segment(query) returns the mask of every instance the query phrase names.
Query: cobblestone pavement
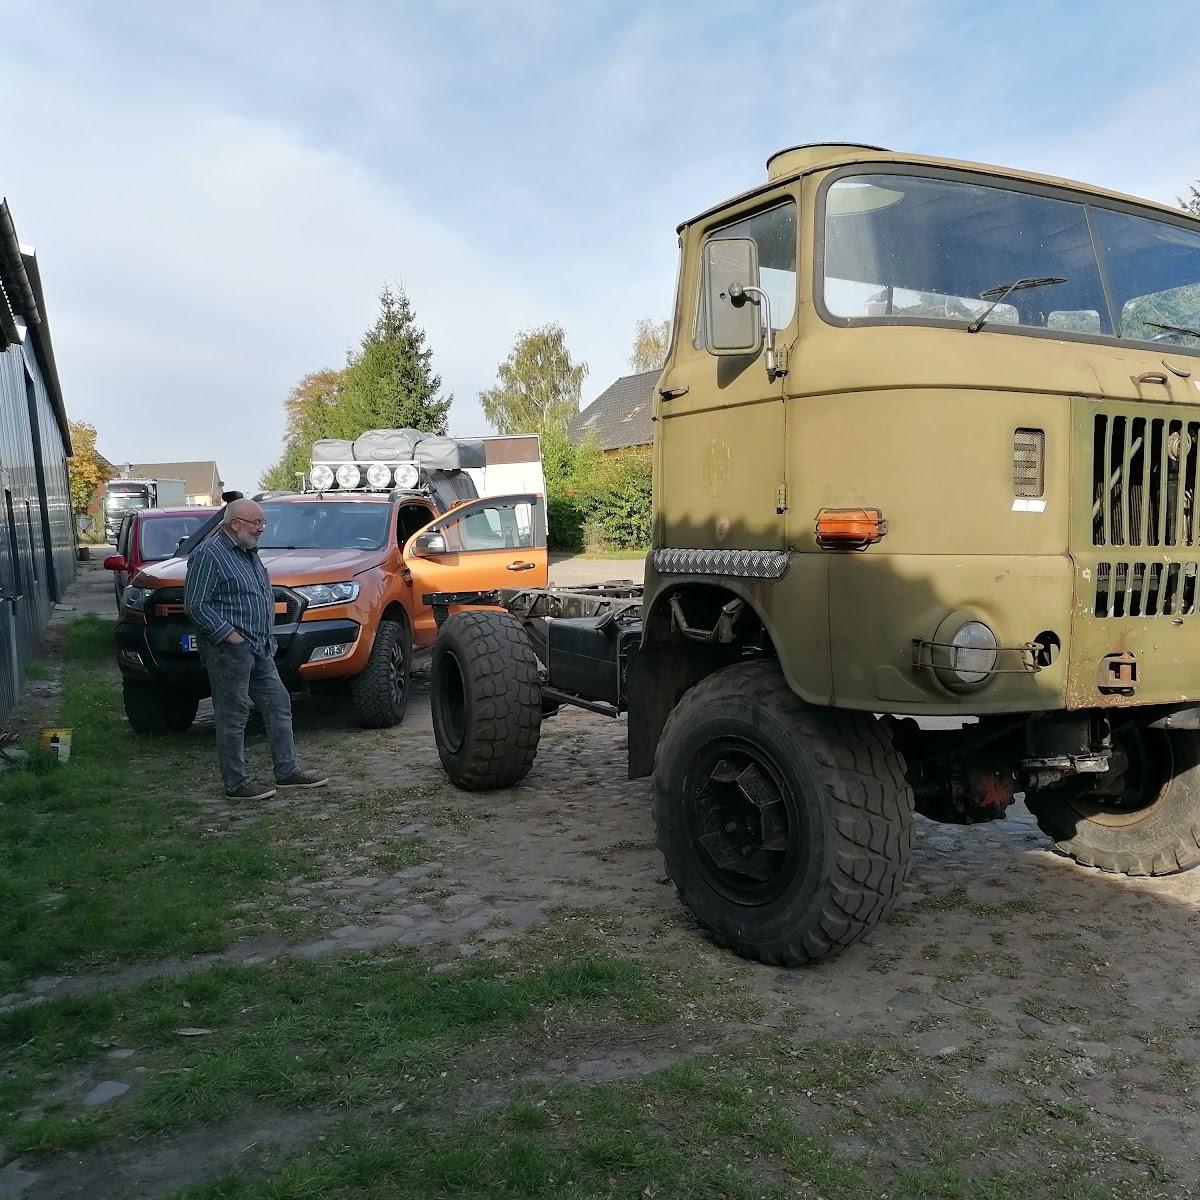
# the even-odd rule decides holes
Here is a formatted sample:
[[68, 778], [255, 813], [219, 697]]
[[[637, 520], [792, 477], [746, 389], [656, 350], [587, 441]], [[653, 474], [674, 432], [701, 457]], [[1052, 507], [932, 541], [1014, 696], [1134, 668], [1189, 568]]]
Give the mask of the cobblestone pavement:
[[[199, 969], [216, 961], [265, 962], [284, 954], [315, 958], [351, 950], [412, 949], [436, 971], [452, 971], [467, 958], [518, 954], [529, 932], [583, 917], [615, 950], [713, 970], [757, 997], [767, 1015], [760, 1026], [810, 1038], [891, 1038], [950, 1070], [972, 1101], [988, 1109], [1018, 1097], [1041, 1106], [1075, 1103], [1156, 1153], [1179, 1179], [1194, 1179], [1200, 1109], [1200, 872], [1158, 880], [1132, 880], [1082, 869], [1055, 854], [1022, 804], [1003, 822], [971, 827], [940, 826], [917, 817], [917, 844], [905, 892], [892, 918], [843, 956], [814, 968], [786, 971], [746, 962], [714, 947], [679, 904], [654, 845], [647, 781], [625, 779], [623, 722], [569, 709], [545, 722], [537, 764], [519, 786], [483, 795], [456, 792], [443, 777], [433, 741], [427, 675], [417, 673], [404, 725], [387, 731], [351, 730], [338, 707], [301, 699], [296, 706], [301, 751], [336, 773], [330, 789], [244, 808], [207, 795], [194, 822], [204, 836], [220, 837], [250, 822], [285, 821], [296, 844], [315, 849], [324, 869], [318, 879], [294, 877], [275, 900], [302, 931], [295, 937], [249, 940], [223, 955], [187, 962], [147, 964], [107, 975], [40, 980], [0, 1004], [22, 1004]], [[696, 1047], [681, 1049], [595, 1045], [572, 1060], [543, 1062], [537, 1070], [566, 1079], [602, 1079], [651, 1070]], [[379, 807], [360, 825], [335, 837], [349, 797], [380, 796]], [[416, 847], [413, 865], [378, 870], [381, 852]], [[211, 739], [211, 719], [203, 710], [191, 737]], [[45, 1175], [23, 1200], [55, 1195]]]

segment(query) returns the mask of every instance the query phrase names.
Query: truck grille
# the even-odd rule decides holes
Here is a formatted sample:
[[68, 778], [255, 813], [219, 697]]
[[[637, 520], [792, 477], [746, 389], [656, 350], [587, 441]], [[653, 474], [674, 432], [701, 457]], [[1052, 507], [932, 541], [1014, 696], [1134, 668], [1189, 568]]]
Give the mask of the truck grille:
[[1192, 616], [1196, 614], [1198, 564], [1194, 562], [1102, 562], [1097, 565], [1094, 615], [1099, 618]]
[[[1092, 533], [1095, 546], [1196, 546], [1200, 535], [1195, 511], [1200, 423], [1169, 417], [1097, 414], [1094, 419], [1094, 440], [1092, 486]], [[1129, 567], [1146, 578], [1145, 564], [1117, 564], [1118, 569]], [[1195, 570], [1195, 564], [1170, 564], [1170, 573], [1187, 566]]]

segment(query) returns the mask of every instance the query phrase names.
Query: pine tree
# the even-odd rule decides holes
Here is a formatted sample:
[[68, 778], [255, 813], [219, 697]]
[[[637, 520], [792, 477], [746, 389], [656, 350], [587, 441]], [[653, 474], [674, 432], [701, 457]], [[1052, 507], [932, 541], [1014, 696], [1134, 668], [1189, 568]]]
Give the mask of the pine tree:
[[432, 352], [426, 345], [424, 331], [417, 325], [412, 305], [404, 290], [385, 286], [380, 295], [380, 312], [373, 326], [364, 334], [359, 350], [351, 355], [344, 377], [344, 386], [326, 436], [353, 438], [372, 428], [411, 428], [444, 435], [453, 396], [440, 397], [441, 377], [432, 370]]

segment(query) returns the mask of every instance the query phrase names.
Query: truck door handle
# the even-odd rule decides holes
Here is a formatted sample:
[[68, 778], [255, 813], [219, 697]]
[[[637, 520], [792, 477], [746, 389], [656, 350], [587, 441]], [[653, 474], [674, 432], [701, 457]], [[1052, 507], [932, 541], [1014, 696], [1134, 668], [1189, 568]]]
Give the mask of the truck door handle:
[[515, 561], [507, 566], [507, 570], [512, 572], [528, 570], [534, 568], [536, 564], [532, 562], [520, 561]]
[[660, 389], [659, 394], [664, 401], [673, 400], [689, 393], [689, 386], [679, 386]]

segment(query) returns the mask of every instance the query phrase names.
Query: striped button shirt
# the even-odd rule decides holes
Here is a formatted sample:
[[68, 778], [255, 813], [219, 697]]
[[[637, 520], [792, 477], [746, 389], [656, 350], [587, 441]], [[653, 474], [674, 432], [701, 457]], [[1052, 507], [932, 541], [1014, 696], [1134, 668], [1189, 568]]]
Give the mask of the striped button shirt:
[[274, 594], [267, 573], [256, 550], [242, 550], [225, 531], [221, 530], [209, 538], [188, 557], [184, 605], [185, 613], [194, 623], [203, 637], [214, 643], [222, 642], [235, 630], [256, 650], [273, 653]]

